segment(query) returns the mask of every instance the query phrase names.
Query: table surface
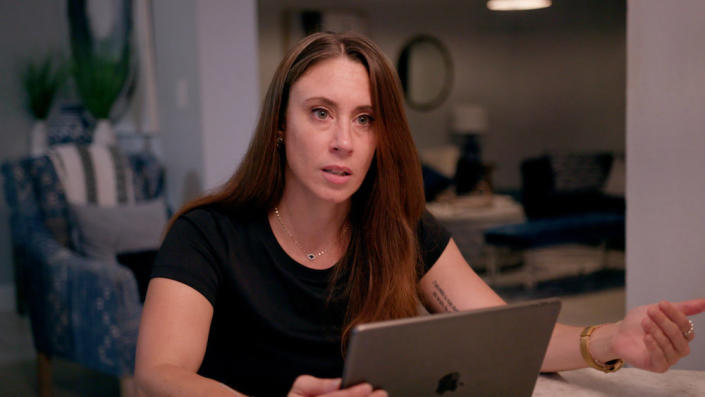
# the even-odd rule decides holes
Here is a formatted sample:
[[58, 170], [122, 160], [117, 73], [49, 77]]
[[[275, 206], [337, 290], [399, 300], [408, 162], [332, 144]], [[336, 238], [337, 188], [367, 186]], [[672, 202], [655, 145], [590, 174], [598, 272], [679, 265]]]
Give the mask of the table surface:
[[488, 221], [500, 222], [507, 221], [514, 223], [519, 223], [525, 220], [525, 218], [522, 205], [514, 200], [509, 196], [496, 194], [491, 196], [461, 196], [451, 200], [446, 200], [427, 203], [427, 209], [437, 218], [442, 221], [475, 221], [477, 222]]
[[614, 373], [605, 374], [596, 370], [589, 368], [539, 376], [532, 397], [560, 396], [583, 397], [609, 397], [613, 396], [628, 397], [673, 396], [705, 396], [705, 371], [679, 370], [670, 370], [662, 374], [655, 373], [633, 368], [626, 368]]
[[[427, 203], [427, 208], [436, 218], [451, 234], [454, 240], [465, 259], [477, 270], [487, 267], [488, 259], [484, 239], [484, 232], [487, 228], [523, 222], [525, 218], [523, 207], [509, 196], [496, 194], [489, 196], [473, 196], [473, 195], [448, 198], [434, 202]], [[507, 264], [516, 262], [517, 257], [507, 256], [501, 257]]]

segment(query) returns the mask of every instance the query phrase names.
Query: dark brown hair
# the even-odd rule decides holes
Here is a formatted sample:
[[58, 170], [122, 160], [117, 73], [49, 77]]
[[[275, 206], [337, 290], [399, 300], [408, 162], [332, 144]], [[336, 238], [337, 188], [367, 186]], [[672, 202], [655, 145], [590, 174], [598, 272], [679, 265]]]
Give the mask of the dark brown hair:
[[351, 328], [360, 323], [414, 316], [418, 311], [418, 295], [417, 289], [419, 270], [417, 227], [425, 204], [420, 165], [403, 108], [403, 98], [398, 77], [390, 63], [379, 48], [367, 38], [353, 33], [316, 33], [305, 38], [289, 51], [278, 67], [268, 88], [254, 136], [243, 160], [236, 172], [221, 189], [187, 204], [173, 217], [171, 222], [184, 213], [201, 206], [216, 206], [234, 214], [242, 216], [270, 211], [281, 199], [284, 188], [285, 151], [277, 146], [277, 131], [285, 129], [285, 116], [291, 87], [311, 66], [323, 60], [345, 56], [364, 65], [369, 75], [372, 104], [375, 116], [376, 152], [365, 180], [353, 196], [349, 218], [351, 233], [348, 249], [333, 273], [332, 285], [344, 285], [343, 293], [348, 299], [347, 313], [342, 336], [344, 345]]

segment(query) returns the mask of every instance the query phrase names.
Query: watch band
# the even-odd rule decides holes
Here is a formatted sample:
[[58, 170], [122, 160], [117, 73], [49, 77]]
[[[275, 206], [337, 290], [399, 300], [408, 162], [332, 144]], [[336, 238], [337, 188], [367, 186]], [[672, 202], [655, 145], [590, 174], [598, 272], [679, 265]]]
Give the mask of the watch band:
[[588, 326], [583, 329], [580, 336], [580, 348], [582, 356], [586, 363], [591, 367], [606, 373], [616, 372], [618, 370], [623, 367], [624, 361], [621, 359], [617, 359], [611, 360], [605, 363], [601, 363], [595, 360], [589, 350], [589, 344], [592, 333], [601, 326]]

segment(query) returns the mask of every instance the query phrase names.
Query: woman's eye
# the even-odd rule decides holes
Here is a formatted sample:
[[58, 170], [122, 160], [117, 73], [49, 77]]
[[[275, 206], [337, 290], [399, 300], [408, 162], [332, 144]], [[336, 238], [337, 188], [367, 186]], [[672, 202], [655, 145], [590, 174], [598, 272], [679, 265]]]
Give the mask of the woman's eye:
[[359, 124], [365, 126], [366, 126], [372, 123], [373, 119], [371, 116], [367, 115], [362, 115], [357, 118], [358, 125]]
[[328, 117], [328, 112], [327, 110], [318, 108], [313, 110], [314, 116], [319, 119], [324, 119]]

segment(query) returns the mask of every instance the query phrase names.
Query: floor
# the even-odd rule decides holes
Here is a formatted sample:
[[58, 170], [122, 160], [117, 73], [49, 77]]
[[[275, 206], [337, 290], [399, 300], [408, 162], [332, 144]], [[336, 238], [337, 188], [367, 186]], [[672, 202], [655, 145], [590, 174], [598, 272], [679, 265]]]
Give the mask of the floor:
[[[31, 330], [28, 318], [20, 316], [15, 312], [0, 312], [0, 397], [8, 397], [31, 396], [36, 395], [36, 366], [35, 353], [31, 337]], [[91, 370], [66, 360], [54, 359], [52, 363], [54, 397], [90, 397], [94, 396], [107, 397], [119, 396], [119, 384], [117, 379], [99, 372]]]
[[[31, 339], [30, 326], [26, 317], [21, 317], [14, 312], [0, 312], [0, 397], [11, 396], [31, 396], [36, 394], [35, 354]], [[620, 320], [624, 315], [625, 292], [623, 288], [612, 289], [564, 298], [559, 321], [568, 324], [580, 325], [585, 324], [596, 324]], [[54, 396], [59, 397], [84, 397], [99, 396], [104, 397], [119, 396], [119, 388], [117, 379], [64, 360], [55, 359], [53, 363]]]

